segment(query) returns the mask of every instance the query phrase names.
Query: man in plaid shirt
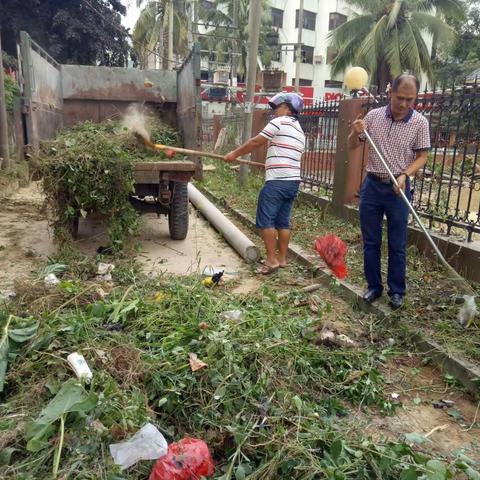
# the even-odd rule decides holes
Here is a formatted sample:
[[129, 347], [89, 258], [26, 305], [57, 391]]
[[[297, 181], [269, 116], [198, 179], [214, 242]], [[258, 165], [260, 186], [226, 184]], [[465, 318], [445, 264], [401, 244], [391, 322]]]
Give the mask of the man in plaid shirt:
[[[407, 237], [408, 207], [399, 195], [399, 190], [394, 187], [384, 166], [374, 149], [370, 147], [367, 165], [367, 175], [361, 189], [360, 198], [360, 219], [364, 248], [364, 273], [369, 287], [363, 297], [367, 303], [372, 303], [382, 295], [381, 258], [382, 230], [384, 214], [387, 219], [388, 245], [388, 272], [387, 281], [391, 307], [396, 310], [402, 306], [406, 288], [405, 276], [406, 268], [406, 245]], [[402, 74], [394, 80], [389, 94], [390, 102], [386, 107], [374, 109], [368, 112], [363, 120], [360, 116], [353, 122], [348, 141], [350, 150], [358, 148], [365, 139], [362, 133], [367, 130], [395, 176], [400, 188], [404, 190], [407, 198], [411, 200], [410, 177], [425, 165], [430, 144], [429, 124], [427, 119], [413, 108], [419, 89], [419, 80], [412, 75]]]

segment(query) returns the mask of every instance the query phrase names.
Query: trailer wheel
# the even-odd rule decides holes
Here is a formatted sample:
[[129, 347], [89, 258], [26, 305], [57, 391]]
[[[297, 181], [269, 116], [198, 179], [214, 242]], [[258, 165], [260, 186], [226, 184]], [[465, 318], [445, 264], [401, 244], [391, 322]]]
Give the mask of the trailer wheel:
[[188, 230], [188, 184], [185, 182], [173, 182], [172, 197], [168, 218], [170, 237], [174, 240], [183, 240], [186, 238]]
[[75, 241], [78, 237], [79, 227], [79, 217], [77, 216], [71, 221], [70, 226], [70, 232], [72, 236], [72, 237]]

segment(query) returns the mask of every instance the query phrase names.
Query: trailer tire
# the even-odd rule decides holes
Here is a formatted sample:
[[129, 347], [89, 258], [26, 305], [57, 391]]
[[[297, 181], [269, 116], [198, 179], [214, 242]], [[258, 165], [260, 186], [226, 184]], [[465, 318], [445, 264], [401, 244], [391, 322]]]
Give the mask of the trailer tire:
[[188, 182], [172, 182], [172, 198], [168, 218], [170, 237], [174, 240], [183, 240], [186, 238], [188, 231], [189, 218], [188, 205]]
[[70, 232], [74, 240], [77, 240], [79, 231], [79, 217], [77, 216], [71, 221], [70, 226]]

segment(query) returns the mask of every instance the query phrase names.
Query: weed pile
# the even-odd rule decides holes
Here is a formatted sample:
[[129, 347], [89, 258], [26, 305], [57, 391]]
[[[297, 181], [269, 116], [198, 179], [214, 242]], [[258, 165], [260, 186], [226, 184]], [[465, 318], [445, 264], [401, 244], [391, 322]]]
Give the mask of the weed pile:
[[[222, 287], [207, 290], [198, 277], [146, 280], [124, 267], [116, 287], [102, 300], [35, 313], [20, 299], [5, 305], [0, 314], [0, 363], [9, 360], [0, 407], [0, 475], [2, 479], [40, 480], [53, 478], [86, 479], [146, 479], [153, 462], [143, 462], [122, 473], [112, 462], [107, 445], [128, 438], [148, 421], [156, 424], [170, 443], [189, 435], [207, 441], [216, 462], [216, 479], [385, 479], [418, 479], [479, 478], [471, 462], [465, 455], [449, 461], [433, 459], [407, 441], [375, 443], [358, 428], [358, 411], [370, 409], [388, 414], [395, 409], [387, 396], [381, 368], [395, 352], [366, 343], [358, 350], [317, 347], [308, 336], [331, 306], [321, 301], [317, 314], [300, 305], [301, 294], [292, 290], [289, 296], [280, 297], [267, 286], [250, 296], [234, 296]], [[79, 386], [66, 362], [66, 355], [75, 351], [83, 354], [94, 373], [91, 385]], [[73, 299], [85, 289], [82, 282], [63, 270], [61, 289]], [[189, 366], [189, 353], [194, 353], [207, 365], [194, 373]], [[242, 310], [241, 318], [221, 315], [229, 310]], [[471, 476], [458, 477], [460, 470]]]
[[[76, 218], [84, 217], [93, 212], [99, 213], [106, 223], [112, 248], [117, 251], [122, 248], [126, 239], [137, 231], [139, 226], [139, 217], [129, 202], [129, 195], [134, 191], [134, 164], [138, 161], [157, 161], [165, 158], [163, 153], [154, 156], [138, 144], [131, 132], [118, 121], [108, 120], [98, 124], [88, 121], [61, 132], [55, 140], [43, 143], [37, 163], [40, 173], [43, 178], [43, 187], [48, 205], [53, 215], [53, 225], [56, 238], [63, 244], [71, 239], [72, 226]], [[178, 146], [180, 142], [178, 133], [158, 120], [151, 118], [148, 120], [153, 141], [169, 145]]]

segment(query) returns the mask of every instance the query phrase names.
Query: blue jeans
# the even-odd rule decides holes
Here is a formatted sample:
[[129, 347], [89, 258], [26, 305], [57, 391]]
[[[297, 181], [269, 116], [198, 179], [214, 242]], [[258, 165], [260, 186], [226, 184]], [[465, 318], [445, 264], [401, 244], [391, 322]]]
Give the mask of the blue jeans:
[[290, 220], [291, 210], [299, 189], [300, 181], [282, 180], [268, 180], [265, 184], [260, 192], [257, 205], [256, 222], [256, 227], [259, 229], [273, 228], [278, 229], [290, 229]]
[[[387, 219], [388, 245], [388, 271], [387, 282], [390, 296], [394, 294], [405, 295], [406, 285], [406, 255], [407, 227], [409, 210], [402, 198], [395, 193], [392, 184], [387, 184], [376, 181], [367, 176], [362, 186], [360, 194], [360, 220], [364, 249], [364, 273], [368, 284], [368, 288], [380, 294], [383, 290], [381, 271], [381, 252], [383, 219], [385, 214]], [[407, 198], [411, 201], [410, 182], [407, 178], [406, 193]]]

